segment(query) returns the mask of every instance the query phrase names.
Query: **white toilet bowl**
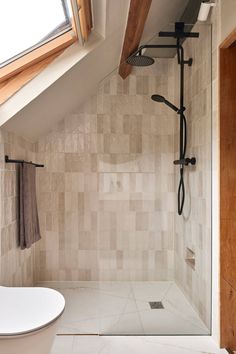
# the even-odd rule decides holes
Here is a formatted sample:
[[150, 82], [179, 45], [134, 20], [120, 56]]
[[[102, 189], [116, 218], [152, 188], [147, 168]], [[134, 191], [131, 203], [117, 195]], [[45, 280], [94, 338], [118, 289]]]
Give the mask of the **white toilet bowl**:
[[52, 289], [44, 288], [18, 288], [0, 287], [0, 354], [49, 354], [57, 331], [59, 319], [64, 311], [65, 303], [64, 297], [58, 292]]

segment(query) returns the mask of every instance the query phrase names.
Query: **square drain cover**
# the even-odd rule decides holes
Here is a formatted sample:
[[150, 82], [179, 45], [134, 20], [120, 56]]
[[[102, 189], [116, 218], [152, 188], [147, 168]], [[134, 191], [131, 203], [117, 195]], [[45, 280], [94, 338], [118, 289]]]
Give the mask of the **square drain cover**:
[[160, 301], [156, 302], [149, 302], [149, 306], [150, 304], [151, 309], [164, 309], [163, 303]]

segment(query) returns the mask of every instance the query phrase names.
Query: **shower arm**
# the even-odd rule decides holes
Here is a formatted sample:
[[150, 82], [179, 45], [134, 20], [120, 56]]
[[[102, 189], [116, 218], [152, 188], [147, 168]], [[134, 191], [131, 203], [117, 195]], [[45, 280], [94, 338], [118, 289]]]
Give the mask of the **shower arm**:
[[[184, 60], [183, 54], [184, 56], [184, 50], [181, 44], [180, 45], [180, 40], [178, 37], [176, 45], [165, 45], [159, 44], [161, 45], [155, 44], [151, 45], [146, 44], [139, 47], [136, 51], [132, 53], [132, 56], [136, 56], [137, 54], [141, 54], [142, 50], [145, 49], [177, 49], [177, 52], [178, 64], [188, 64], [188, 66], [191, 66], [193, 61], [192, 58], [191, 58], [187, 60]], [[182, 60], [181, 58], [182, 56]]]
[[132, 53], [132, 56], [134, 56], [138, 54], [140, 54], [143, 49], [155, 48], [166, 49], [172, 49], [170, 48], [176, 49], [178, 48], [177, 45], [149, 45], [145, 44], [145, 45], [140, 46], [136, 51]]

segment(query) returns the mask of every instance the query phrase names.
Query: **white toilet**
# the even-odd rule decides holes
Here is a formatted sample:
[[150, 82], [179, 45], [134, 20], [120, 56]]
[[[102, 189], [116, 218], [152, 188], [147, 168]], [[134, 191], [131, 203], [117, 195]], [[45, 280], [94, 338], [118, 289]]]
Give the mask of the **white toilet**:
[[64, 297], [58, 292], [52, 289], [36, 287], [34, 288], [24, 288], [4, 287], [0, 286], [0, 354], [49, 354], [58, 328], [58, 321], [64, 311], [65, 305]]

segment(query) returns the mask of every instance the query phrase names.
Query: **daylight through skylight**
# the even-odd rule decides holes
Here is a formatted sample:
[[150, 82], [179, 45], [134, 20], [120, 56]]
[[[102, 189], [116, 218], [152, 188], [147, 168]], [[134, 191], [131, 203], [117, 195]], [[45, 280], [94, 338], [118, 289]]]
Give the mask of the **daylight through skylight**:
[[15, 59], [25, 53], [40, 45], [71, 28], [69, 2], [68, 0], [10, 0], [0, 1], [0, 67], [2, 67]]

